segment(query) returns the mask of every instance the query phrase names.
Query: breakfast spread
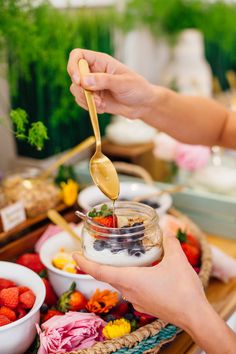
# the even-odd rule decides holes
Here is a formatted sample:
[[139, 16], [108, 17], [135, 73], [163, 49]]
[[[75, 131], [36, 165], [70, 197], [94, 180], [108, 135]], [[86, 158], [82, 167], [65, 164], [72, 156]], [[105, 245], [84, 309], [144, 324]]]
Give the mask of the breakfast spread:
[[[162, 252], [161, 243], [161, 236], [158, 228], [156, 224], [151, 225], [149, 218], [144, 213], [132, 211], [128, 214], [119, 212], [119, 208], [120, 202], [117, 206], [115, 215], [112, 210], [105, 203], [100, 208], [95, 208], [88, 213], [88, 221], [83, 230], [83, 248], [85, 256], [89, 259], [100, 263], [118, 266], [145, 266], [150, 265], [161, 257]], [[137, 203], [140, 208], [147, 207]], [[129, 204], [132, 208], [132, 203]]]
[[16, 321], [23, 317], [31, 310], [34, 305], [36, 299], [35, 295], [28, 287], [17, 285], [13, 281], [4, 278], [0, 278], [0, 327], [11, 323]]

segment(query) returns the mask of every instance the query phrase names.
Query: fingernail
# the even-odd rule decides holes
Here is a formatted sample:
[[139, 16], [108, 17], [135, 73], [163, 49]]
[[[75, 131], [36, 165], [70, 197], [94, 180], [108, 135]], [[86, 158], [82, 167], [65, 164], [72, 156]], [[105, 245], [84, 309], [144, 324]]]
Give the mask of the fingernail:
[[80, 84], [80, 79], [79, 75], [75, 74], [73, 76], [72, 74], [72, 79], [74, 83], [79, 84]]
[[90, 76], [86, 76], [83, 78], [86, 85], [90, 86], [94, 86], [95, 84], [95, 80], [94, 76], [88, 75]]

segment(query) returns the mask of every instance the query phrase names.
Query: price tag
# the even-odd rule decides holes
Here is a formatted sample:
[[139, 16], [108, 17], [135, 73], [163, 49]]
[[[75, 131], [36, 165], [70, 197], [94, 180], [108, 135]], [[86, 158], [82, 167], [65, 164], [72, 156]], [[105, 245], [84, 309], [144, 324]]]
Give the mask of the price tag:
[[4, 231], [8, 231], [16, 226], [26, 220], [26, 216], [24, 207], [22, 202], [17, 202], [0, 210], [1, 220], [2, 218], [3, 229]]

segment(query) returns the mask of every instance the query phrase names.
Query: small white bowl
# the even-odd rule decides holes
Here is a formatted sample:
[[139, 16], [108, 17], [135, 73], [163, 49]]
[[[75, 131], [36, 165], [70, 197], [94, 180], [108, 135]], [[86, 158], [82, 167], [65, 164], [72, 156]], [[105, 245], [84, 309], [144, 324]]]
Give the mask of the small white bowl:
[[[76, 251], [76, 241], [69, 235], [65, 232], [61, 232], [46, 240], [43, 244], [40, 250], [40, 259], [47, 269], [49, 279], [57, 295], [59, 296], [70, 288], [72, 282], [76, 282], [76, 289], [83, 293], [87, 299], [94, 293], [97, 288], [101, 290], [108, 289], [114, 291], [118, 291], [106, 283], [99, 281], [95, 279], [91, 276], [86, 274], [75, 274], [66, 272], [57, 268], [52, 265], [52, 260], [56, 253], [62, 248], [69, 251]], [[80, 236], [82, 229], [82, 222], [76, 229], [75, 227], [75, 232]]]
[[9, 262], [0, 261], [0, 278], [5, 278], [14, 281], [18, 285], [26, 286], [32, 290], [36, 296], [36, 299], [33, 307], [27, 315], [20, 319], [7, 325], [0, 327], [0, 354], [22, 354], [31, 346], [36, 334], [36, 328], [35, 324], [40, 322], [40, 308], [44, 301], [46, 292], [44, 284], [40, 277], [33, 271], [23, 266]]
[[[146, 195], [157, 192], [159, 190], [156, 186], [143, 183], [139, 182], [120, 182], [120, 191], [119, 200], [125, 199], [127, 200], [131, 200], [136, 197]], [[82, 190], [78, 195], [78, 203], [85, 211], [89, 211], [91, 209], [96, 205], [103, 203], [110, 202], [99, 189], [94, 184]], [[158, 203], [161, 206], [155, 209], [159, 216], [165, 214], [172, 204], [172, 197], [167, 193], [162, 194], [162, 195], [150, 198], [152, 200]]]

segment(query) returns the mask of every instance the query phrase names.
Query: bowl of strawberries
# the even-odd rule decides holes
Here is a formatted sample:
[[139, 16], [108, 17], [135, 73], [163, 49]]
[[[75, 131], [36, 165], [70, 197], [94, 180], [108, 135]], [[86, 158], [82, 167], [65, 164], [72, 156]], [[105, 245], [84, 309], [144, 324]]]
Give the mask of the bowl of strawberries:
[[21, 265], [9, 262], [0, 261], [0, 344], [0, 353], [9, 354], [20, 354], [25, 352], [34, 340], [36, 333], [36, 328], [35, 324], [40, 322], [40, 308], [44, 301], [45, 295], [45, 287], [43, 282], [37, 274], [31, 270]]

